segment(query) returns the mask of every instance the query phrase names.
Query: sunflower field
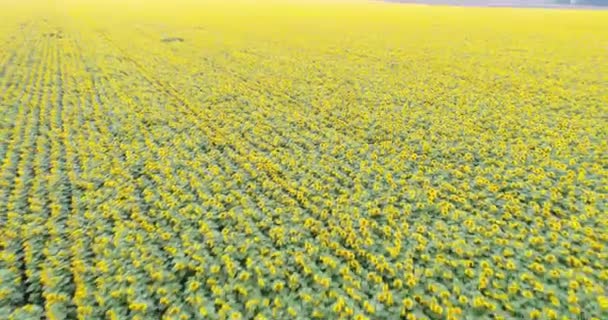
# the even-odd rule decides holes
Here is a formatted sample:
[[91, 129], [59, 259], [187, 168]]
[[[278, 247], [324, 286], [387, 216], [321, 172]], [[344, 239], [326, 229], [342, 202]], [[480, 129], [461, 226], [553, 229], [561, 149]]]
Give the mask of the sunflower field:
[[378, 1], [219, 1], [67, 0], [54, 2], [2, 0], [0, 14], [0, 319], [608, 319], [608, 11], [449, 7], [391, 4]]

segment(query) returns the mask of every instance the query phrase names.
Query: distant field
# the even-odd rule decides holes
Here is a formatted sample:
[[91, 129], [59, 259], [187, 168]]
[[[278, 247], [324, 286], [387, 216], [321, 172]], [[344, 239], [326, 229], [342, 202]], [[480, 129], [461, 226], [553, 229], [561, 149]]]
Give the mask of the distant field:
[[397, 5], [376, 1], [261, 2], [131, 1], [4, 2], [0, 15], [0, 319], [398, 319], [608, 319], [608, 11], [554, 10]]
[[435, 5], [465, 6], [468, 7], [504, 7], [527, 8], [542, 8], [565, 9], [608, 9], [608, 0], [584, 1], [580, 0], [573, 4], [566, 0], [384, 0], [388, 2], [410, 4]]

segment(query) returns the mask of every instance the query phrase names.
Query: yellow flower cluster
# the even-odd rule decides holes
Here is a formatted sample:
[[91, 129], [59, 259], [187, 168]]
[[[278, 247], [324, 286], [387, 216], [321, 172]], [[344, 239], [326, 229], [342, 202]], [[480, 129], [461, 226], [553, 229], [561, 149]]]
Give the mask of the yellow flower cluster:
[[67, 1], [61, 11], [42, 2], [14, 5], [0, 15], [0, 319], [262, 319], [608, 319], [608, 11], [428, 7], [364, 1], [341, 2], [221, 1]]

